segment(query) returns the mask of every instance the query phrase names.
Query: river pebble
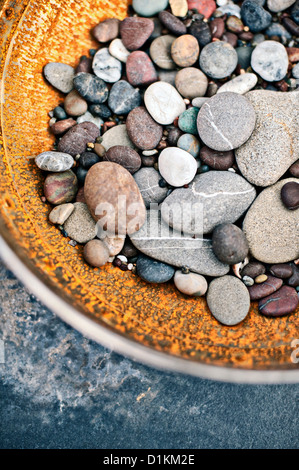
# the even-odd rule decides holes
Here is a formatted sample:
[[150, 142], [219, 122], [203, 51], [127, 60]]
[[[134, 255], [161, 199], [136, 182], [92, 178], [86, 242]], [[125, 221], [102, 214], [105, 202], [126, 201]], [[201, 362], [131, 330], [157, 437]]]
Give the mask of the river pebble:
[[107, 100], [109, 92], [108, 88], [106, 84], [102, 79], [95, 76], [89, 73], [81, 73], [76, 75], [74, 79], [74, 86], [81, 96], [86, 100], [93, 103], [98, 104], [103, 103]]
[[95, 238], [96, 234], [96, 224], [90, 213], [86, 204], [79, 202], [75, 202], [73, 211], [66, 221], [64, 225], [64, 229], [67, 233], [70, 238], [80, 243], [86, 243], [91, 240]]
[[52, 173], [47, 176], [44, 183], [44, 194], [48, 202], [57, 205], [70, 202], [74, 199], [78, 190], [78, 183], [76, 175], [70, 170], [59, 173]]
[[291, 264], [293, 272], [292, 276], [288, 279], [288, 285], [294, 287], [298, 287], [299, 285], [299, 267], [293, 263]]
[[63, 119], [65, 120], [55, 122], [51, 127], [51, 132], [55, 135], [60, 135], [66, 132], [72, 127], [78, 123], [74, 120], [75, 119], [69, 118], [67, 119]]
[[153, 120], [151, 116], [148, 112], [144, 107], [138, 107], [131, 111], [128, 115], [126, 123], [127, 131], [129, 137], [135, 146], [143, 150], [150, 150], [155, 148], [159, 143], [162, 137], [163, 133], [163, 128]]
[[270, 273], [274, 276], [278, 277], [282, 279], [287, 279], [291, 277], [293, 273], [293, 270], [291, 265], [289, 264], [275, 264], [270, 267]]
[[256, 2], [253, 0], [246, 0], [242, 3], [241, 12], [241, 16], [244, 23], [246, 25], [249, 27], [251, 32], [256, 33], [260, 32], [266, 29], [272, 22], [272, 15]]
[[198, 134], [197, 129], [197, 118], [199, 110], [199, 109], [195, 107], [191, 107], [185, 111], [181, 114], [180, 113], [178, 124], [179, 128], [184, 132], [196, 135]]
[[92, 123], [98, 127], [99, 129], [103, 126], [104, 122], [100, 117], [96, 117], [92, 115], [89, 111], [85, 111], [87, 112], [77, 118], [77, 122], [78, 124], [85, 123], [87, 122]]
[[254, 50], [251, 57], [251, 65], [255, 72], [259, 74], [263, 79], [269, 82], [277, 81], [282, 80], [285, 76], [287, 72], [288, 68], [288, 56], [285, 48], [282, 44], [275, 41], [268, 40], [270, 41], [265, 41], [257, 46]]
[[198, 69], [193, 67], [186, 67], [179, 71], [176, 75], [175, 81], [175, 85], [180, 94], [185, 98], [191, 99], [204, 96], [207, 90], [208, 84], [208, 80], [206, 76]]
[[190, 272], [184, 275], [181, 270], [176, 270], [174, 277], [174, 283], [177, 289], [181, 292], [186, 295], [195, 296], [202, 296], [207, 292], [208, 286], [206, 279], [201, 275], [194, 273]]
[[87, 103], [80, 95], [76, 90], [72, 90], [66, 97], [64, 103], [64, 108], [68, 115], [76, 117], [82, 115], [87, 111], [88, 107]]
[[295, 3], [296, 0], [267, 0], [267, 5], [269, 10], [275, 13], [282, 11], [288, 8]]
[[121, 80], [112, 85], [110, 92], [108, 104], [113, 113], [119, 115], [128, 114], [131, 110], [135, 108], [141, 104], [141, 97], [138, 89], [135, 89], [131, 84], [124, 80]]
[[208, 23], [204, 22], [200, 20], [200, 21], [193, 21], [189, 29], [189, 34], [193, 35], [197, 40], [199, 44], [200, 47], [202, 48], [212, 41], [212, 37], [211, 32]]
[[74, 68], [67, 64], [54, 62], [51, 62], [44, 66], [43, 72], [46, 79], [51, 85], [60, 91], [64, 93], [69, 93], [73, 88], [73, 80], [75, 72]]
[[60, 140], [58, 146], [58, 151], [60, 152], [67, 153], [74, 157], [78, 154], [83, 153], [86, 149], [87, 144], [95, 141], [100, 134], [100, 130], [98, 126], [90, 122], [84, 122], [72, 127]]
[[171, 9], [173, 15], [180, 17], [184, 17], [187, 15], [188, 9], [188, 4], [187, 0], [171, 0], [169, 1]]
[[131, 53], [127, 60], [126, 69], [127, 78], [130, 84], [134, 86], [147, 86], [153, 83], [158, 80], [157, 73], [153, 63], [149, 57], [145, 52], [141, 51], [136, 51]]
[[124, 45], [127, 49], [131, 51], [135, 50], [140, 49], [149, 38], [154, 30], [154, 22], [150, 19], [146, 18], [132, 17], [127, 17], [121, 22], [120, 31], [122, 41]]
[[162, 24], [167, 28], [169, 32], [177, 36], [183, 35], [187, 33], [187, 29], [184, 23], [178, 18], [172, 14], [166, 11], [163, 11], [159, 13], [159, 19]]
[[299, 63], [297, 63], [292, 69], [292, 76], [297, 79], [299, 79]]
[[211, 14], [212, 15], [216, 8], [216, 4], [214, 0], [188, 0], [188, 6], [189, 10], [194, 8], [198, 10], [198, 13], [202, 14], [206, 18], [210, 18]]
[[102, 148], [103, 146], [106, 151], [108, 151], [110, 147], [117, 145], [127, 146], [128, 147], [133, 148], [135, 147], [128, 135], [127, 132], [126, 124], [122, 124], [112, 127], [113, 128], [107, 130], [103, 135], [102, 142], [101, 141]]
[[80, 156], [78, 162], [83, 168], [88, 170], [89, 169], [95, 164], [99, 162], [100, 160], [99, 156], [96, 153], [92, 152], [83, 152]]
[[211, 35], [212, 33], [213, 38], [221, 39], [222, 36], [225, 30], [225, 24], [223, 18], [214, 18], [210, 23]]
[[145, 106], [155, 121], [163, 125], [172, 124], [175, 118], [177, 117], [186, 110], [186, 105], [183, 99], [172, 85], [165, 82], [158, 82], [149, 86], [146, 91], [144, 97]]
[[276, 278], [278, 277], [268, 276], [267, 280], [262, 283], [251, 286], [248, 289], [251, 301], [255, 301], [263, 298], [277, 291], [281, 287], [283, 283], [282, 279]]
[[201, 52], [200, 57], [200, 67], [205, 74], [214, 79], [220, 79], [228, 77], [235, 69], [237, 65], [238, 61], [238, 57], [236, 52], [234, 48], [229, 44], [222, 41], [217, 41], [209, 44], [205, 46]]
[[144, 201], [146, 208], [150, 208], [150, 204], [156, 203], [159, 204], [166, 198], [168, 190], [168, 186], [162, 187], [159, 184], [161, 178], [161, 174], [153, 168], [142, 168], [134, 174], [134, 178], [138, 186]]
[[62, 172], [71, 169], [74, 164], [74, 160], [71, 155], [65, 153], [53, 151], [45, 151], [37, 156], [35, 159], [35, 163], [41, 170], [53, 172]]
[[81, 56], [79, 63], [75, 70], [76, 74], [83, 72], [84, 73], [91, 73], [92, 71], [92, 58], [90, 58], [86, 56]]
[[241, 229], [235, 225], [228, 223], [224, 223], [226, 224], [221, 224], [215, 227], [212, 237], [212, 242], [213, 250], [218, 259], [224, 263], [231, 265], [238, 263], [244, 260], [248, 254], [249, 249], [247, 241], [245, 236]]
[[290, 210], [295, 210], [299, 208], [299, 183], [294, 181], [293, 181], [286, 183], [281, 189], [281, 199], [286, 208]]
[[109, 53], [115, 58], [124, 63], [126, 63], [127, 59], [130, 54], [130, 53], [126, 48], [121, 40], [122, 39], [117, 38], [113, 40], [109, 46]]
[[113, 162], [119, 164], [127, 170], [132, 174], [139, 170], [141, 163], [141, 159], [138, 153], [134, 150], [128, 147], [122, 146], [113, 146], [107, 151], [103, 158], [104, 161]]
[[180, 67], [189, 67], [193, 65], [197, 62], [199, 55], [199, 46], [197, 41], [195, 37], [189, 34], [184, 34], [176, 39], [172, 44], [171, 49], [171, 56], [174, 62]]
[[198, 157], [200, 150], [200, 145], [199, 141], [194, 135], [190, 134], [184, 134], [178, 139], [177, 143], [177, 147], [190, 153], [194, 158]]
[[101, 267], [105, 265], [108, 261], [110, 256], [108, 247], [100, 240], [91, 240], [85, 245], [83, 255], [84, 253], [84, 258], [87, 263], [94, 267]]
[[200, 151], [200, 158], [202, 162], [215, 170], [227, 170], [232, 167], [235, 161], [234, 155], [233, 151], [222, 152], [211, 149], [207, 146], [203, 146]]
[[290, 166], [289, 170], [292, 176], [297, 177], [295, 178], [299, 178], [299, 161], [298, 159], [295, 163]]
[[171, 70], [176, 69], [176, 65], [172, 58], [171, 53], [171, 48], [173, 43], [176, 39], [176, 37], [172, 35], [168, 34], [159, 37], [154, 40], [151, 45], [149, 50], [151, 58], [156, 65], [161, 68], [167, 70]]
[[196, 107], [200, 109], [203, 105], [205, 103], [209, 100], [209, 97], [197, 97], [192, 100], [192, 106]]
[[279, 290], [272, 294], [260, 300], [258, 306], [260, 313], [267, 316], [276, 317], [286, 315], [293, 313], [296, 309], [299, 303], [299, 298], [296, 289], [288, 286], [282, 286]]
[[133, 0], [132, 5], [136, 13], [141, 16], [150, 17], [155, 15], [166, 8], [167, 8], [168, 4], [168, 0], [150, 0], [152, 1], [144, 0]]
[[163, 178], [172, 186], [176, 187], [180, 187], [191, 182], [193, 179], [197, 171], [197, 165], [196, 161], [193, 156], [189, 153], [181, 149], [174, 147], [168, 147], [161, 152], [158, 160], [159, 170]]
[[62, 204], [57, 206], [52, 209], [49, 215], [49, 221], [54, 224], [61, 225], [63, 225], [68, 218], [70, 216], [74, 209], [74, 205], [70, 203], [65, 203], [67, 204]]
[[282, 21], [286, 29], [293, 35], [297, 37], [299, 36], [299, 25], [294, 22], [291, 18], [287, 17], [284, 17]]
[[245, 266], [241, 271], [241, 276], [248, 276], [254, 279], [255, 278], [260, 275], [265, 273], [267, 271], [266, 270], [265, 266], [261, 263], [254, 261], [252, 261], [245, 265]]
[[136, 265], [136, 271], [139, 277], [146, 281], [150, 283], [163, 283], [169, 281], [174, 276], [175, 270], [173, 267], [164, 263], [160, 262], [141, 254], [138, 257]]
[[93, 104], [89, 106], [89, 110], [92, 114], [93, 116], [98, 117], [99, 117], [105, 120], [109, 118], [111, 115], [112, 114], [110, 109], [109, 109], [107, 105], [103, 104]]
[[114, 18], [109, 18], [101, 22], [92, 29], [92, 34], [95, 38], [98, 41], [102, 43], [106, 43], [118, 37], [119, 33], [119, 28], [120, 22], [118, 19]]
[[102, 239], [102, 242], [107, 246], [109, 253], [109, 257], [113, 257], [119, 254], [122, 250], [124, 245], [125, 239], [125, 237], [107, 237], [107, 236]]
[[108, 48], [103, 48], [98, 50], [94, 56], [93, 61], [93, 70], [96, 76], [108, 83], [114, 83], [118, 81], [121, 77], [122, 69], [122, 63], [117, 59], [110, 54]]
[[256, 86], [258, 79], [256, 75], [252, 73], [246, 73], [238, 76], [227, 82], [218, 89], [217, 93], [230, 92], [236, 93], [242, 95], [246, 93]]
[[213, 280], [210, 284], [207, 295], [207, 301], [209, 309], [215, 318], [224, 325], [231, 326], [238, 324], [246, 318], [250, 307], [250, 300], [247, 288], [238, 278], [228, 275]]

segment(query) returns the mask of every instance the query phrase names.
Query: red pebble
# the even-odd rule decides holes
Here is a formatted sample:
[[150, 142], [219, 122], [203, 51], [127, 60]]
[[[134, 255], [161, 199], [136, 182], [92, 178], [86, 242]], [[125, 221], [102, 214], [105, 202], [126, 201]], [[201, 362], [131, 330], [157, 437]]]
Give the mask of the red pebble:
[[278, 290], [274, 293], [260, 300], [258, 306], [261, 313], [267, 316], [274, 316], [274, 317], [286, 315], [294, 312], [299, 304], [299, 298], [295, 289], [291, 287], [287, 286], [283, 286]]
[[206, 19], [207, 18], [210, 18], [213, 13], [216, 9], [216, 4], [214, 0], [188, 0], [188, 8], [189, 10], [193, 9], [197, 9], [199, 13], [204, 15]]
[[136, 51], [131, 53], [127, 60], [126, 67], [126, 71], [128, 82], [133, 86], [147, 86], [153, 83], [158, 80], [158, 77], [154, 65], [149, 57], [145, 52], [141, 51]]

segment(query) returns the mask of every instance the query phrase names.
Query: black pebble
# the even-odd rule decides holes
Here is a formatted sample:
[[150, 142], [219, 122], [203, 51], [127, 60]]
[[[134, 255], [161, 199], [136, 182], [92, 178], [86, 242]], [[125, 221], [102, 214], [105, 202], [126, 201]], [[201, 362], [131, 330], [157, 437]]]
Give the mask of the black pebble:
[[76, 172], [78, 183], [81, 186], [85, 185], [84, 184], [85, 180], [88, 170], [83, 168], [80, 165], [77, 169], [77, 174]]
[[87, 170], [91, 168], [92, 166], [101, 161], [100, 157], [96, 154], [92, 152], [86, 152], [82, 153], [79, 159], [79, 164], [82, 169]]
[[65, 111], [61, 106], [58, 106], [53, 110], [54, 116], [57, 120], [64, 120], [68, 118], [68, 116]]
[[189, 33], [194, 36], [197, 40], [200, 46], [200, 47], [204, 47], [206, 45], [211, 42], [212, 38], [211, 32], [208, 23], [206, 23], [202, 21], [194, 21], [191, 25], [189, 29]]
[[108, 119], [112, 114], [109, 108], [109, 107], [104, 104], [93, 104], [89, 106], [89, 110], [93, 116], [100, 117], [103, 119]]
[[96, 104], [100, 104], [105, 102], [108, 98], [109, 92], [107, 85], [103, 80], [96, 76], [89, 73], [80, 73], [76, 75], [73, 81], [75, 88], [82, 97], [88, 101]]

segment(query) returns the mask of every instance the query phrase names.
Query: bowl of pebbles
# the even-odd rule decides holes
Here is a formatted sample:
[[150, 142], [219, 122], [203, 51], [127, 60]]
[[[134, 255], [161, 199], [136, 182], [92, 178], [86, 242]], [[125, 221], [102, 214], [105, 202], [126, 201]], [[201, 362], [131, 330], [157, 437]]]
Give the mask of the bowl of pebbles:
[[19, 1], [1, 12], [3, 57], [1, 102], [2, 122], [0, 232], [0, 254], [14, 272], [49, 307], [68, 323], [94, 340], [125, 355], [157, 367], [219, 380], [253, 383], [299, 382], [299, 0], [288, 0], [193, 0], [169, 0], [97, 1]]

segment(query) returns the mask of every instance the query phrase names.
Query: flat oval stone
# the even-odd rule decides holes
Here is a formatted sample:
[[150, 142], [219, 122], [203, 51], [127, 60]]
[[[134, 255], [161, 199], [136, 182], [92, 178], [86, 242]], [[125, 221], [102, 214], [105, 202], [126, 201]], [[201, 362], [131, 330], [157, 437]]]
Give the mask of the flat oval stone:
[[195, 158], [199, 155], [200, 149], [200, 145], [199, 141], [194, 135], [190, 134], [184, 134], [178, 139], [177, 143], [177, 147], [188, 152], [189, 153]]
[[54, 224], [61, 225], [65, 224], [64, 223], [74, 210], [74, 205], [70, 203], [65, 203], [67, 204], [62, 204], [57, 206], [53, 208], [49, 215], [49, 221]]
[[281, 197], [282, 201], [286, 208], [290, 210], [294, 210], [299, 208], [299, 183], [294, 181], [286, 183], [282, 188], [281, 191]]
[[158, 77], [154, 65], [149, 57], [145, 52], [141, 51], [136, 51], [131, 53], [127, 60], [126, 69], [127, 78], [130, 84], [134, 86], [147, 86], [153, 83], [158, 80]]
[[78, 190], [78, 184], [76, 175], [70, 170], [59, 173], [52, 173], [47, 176], [44, 183], [44, 194], [47, 200], [51, 203], [56, 205], [71, 202], [75, 197]]
[[64, 225], [64, 229], [67, 233], [70, 238], [80, 243], [86, 243], [96, 237], [96, 224], [90, 213], [86, 204], [81, 202], [76, 202], [73, 204], [74, 208], [72, 213], [66, 221]]
[[199, 109], [195, 107], [191, 107], [182, 113], [179, 118], [178, 125], [180, 129], [184, 132], [192, 134], [197, 135], [197, 118], [199, 110]]
[[270, 273], [274, 276], [278, 277], [282, 279], [286, 279], [291, 277], [293, 273], [293, 269], [291, 265], [287, 264], [275, 264], [270, 267]]
[[201, 275], [194, 273], [190, 272], [187, 274], [183, 274], [181, 270], [175, 271], [174, 283], [177, 289], [181, 292], [186, 295], [197, 296], [202, 296], [207, 292], [208, 286], [206, 279]]
[[207, 90], [208, 84], [208, 80], [206, 76], [198, 69], [193, 67], [186, 67], [181, 70], [176, 74], [175, 81], [175, 85], [180, 94], [185, 98], [192, 99], [198, 97], [204, 96]]
[[77, 124], [75, 120], [71, 118], [67, 118], [69, 119], [63, 119], [65, 120], [55, 122], [51, 127], [51, 132], [55, 135], [60, 135], [66, 132], [72, 127]]
[[150, 204], [158, 204], [162, 202], [166, 198], [168, 190], [168, 186], [162, 187], [158, 184], [161, 179], [161, 174], [153, 168], [147, 167], [149, 168], [142, 168], [134, 174], [134, 178], [138, 186], [144, 201], [146, 208], [150, 208]]
[[207, 301], [209, 309], [215, 318], [224, 325], [231, 326], [238, 324], [246, 318], [250, 307], [250, 300], [247, 288], [245, 286], [237, 277], [227, 275], [213, 280], [210, 284], [207, 295]]
[[218, 89], [217, 93], [230, 92], [237, 93], [242, 95], [254, 88], [257, 83], [258, 79], [256, 75], [252, 73], [244, 73], [246, 74], [242, 74], [227, 82]]
[[110, 236], [131, 234], [140, 229], [145, 221], [146, 212], [143, 200], [137, 185], [131, 174], [124, 168], [116, 163], [106, 162], [100, 162], [93, 166], [88, 172], [85, 180], [84, 193], [86, 202], [93, 217], [97, 222], [98, 226]]
[[141, 163], [141, 159], [138, 153], [134, 150], [128, 147], [122, 146], [117, 145], [110, 148], [103, 157], [104, 161], [113, 162], [119, 164], [127, 170], [132, 174], [139, 170]]
[[81, 73], [76, 75], [73, 81], [74, 86], [81, 96], [88, 101], [97, 104], [103, 103], [107, 100], [109, 92], [108, 88], [106, 84], [102, 79], [95, 76], [89, 73]]
[[293, 178], [281, 180], [276, 184], [265, 189], [261, 192], [248, 211], [243, 223], [243, 229], [246, 235], [249, 245], [251, 254], [259, 261], [271, 264], [284, 263], [291, 261], [299, 257], [298, 213], [286, 209], [282, 202], [280, 197], [281, 189], [285, 183], [296, 180]]
[[127, 114], [133, 109], [141, 104], [141, 97], [138, 89], [133, 88], [131, 84], [124, 80], [120, 80], [113, 85], [110, 91], [109, 99], [108, 104], [113, 113], [118, 115]]
[[172, 124], [175, 118], [177, 117], [186, 110], [186, 105], [183, 99], [172, 85], [165, 82], [158, 82], [149, 86], [146, 91], [144, 97], [145, 106], [155, 121], [163, 125]]
[[295, 312], [296, 309], [299, 303], [299, 299], [297, 291], [293, 288], [288, 286], [282, 286], [279, 290], [272, 294], [260, 300], [258, 306], [260, 313], [267, 316], [276, 317], [286, 315]]
[[150, 115], [144, 107], [138, 107], [130, 112], [127, 118], [126, 124], [128, 135], [134, 145], [140, 149], [145, 150], [150, 150], [155, 148], [159, 143], [162, 137], [163, 133], [163, 127], [158, 124], [154, 121]]
[[244, 23], [246, 25], [249, 27], [251, 32], [256, 33], [264, 30], [270, 25], [272, 21], [272, 17], [270, 13], [266, 11], [263, 7], [253, 0], [246, 0], [242, 3], [241, 12], [241, 16]]
[[210, 43], [212, 39], [211, 31], [209, 26], [208, 23], [204, 22], [200, 20], [193, 21], [189, 29], [189, 34], [193, 35], [197, 40], [199, 44], [200, 47], [203, 47]]
[[71, 169], [74, 164], [74, 160], [71, 155], [65, 153], [53, 151], [45, 151], [37, 156], [35, 159], [36, 164], [41, 170], [53, 172], [62, 172]]
[[157, 66], [167, 70], [172, 70], [176, 68], [176, 65], [173, 60], [171, 54], [171, 48], [173, 43], [176, 39], [176, 37], [168, 34], [169, 35], [164, 35], [160, 36], [153, 41], [150, 47], [150, 55], [153, 61]]
[[276, 41], [265, 41], [258, 45], [254, 50], [251, 57], [251, 65], [254, 71], [260, 75], [263, 79], [269, 82], [278, 81], [282, 80], [287, 73], [288, 67], [288, 55], [286, 50], [284, 46]]
[[209, 101], [210, 98], [208, 97], [197, 97], [192, 100], [192, 106], [196, 107], [200, 109], [203, 105], [205, 102]]
[[185, 17], [187, 15], [188, 11], [188, 4], [187, 0], [171, 0], [169, 1], [171, 9], [173, 15], [181, 17]]
[[200, 158], [202, 162], [215, 170], [223, 170], [221, 171], [227, 170], [232, 167], [235, 161], [234, 155], [233, 151], [222, 152], [211, 149], [205, 146], [200, 149]]
[[218, 225], [214, 230], [212, 237], [212, 242], [213, 250], [218, 259], [224, 263], [231, 265], [236, 264], [244, 260], [248, 254], [249, 249], [248, 244], [246, 238], [244, 234], [240, 228], [233, 224], [226, 223]]
[[221, 41], [217, 41], [206, 45], [201, 52], [200, 57], [200, 67], [205, 74], [214, 79], [219, 79], [228, 77], [235, 69], [238, 63], [238, 56], [234, 48], [228, 43]]
[[284, 10], [288, 8], [295, 3], [296, 0], [267, 0], [267, 5], [269, 10], [276, 13]]
[[165, 11], [163, 11], [159, 13], [159, 19], [164, 26], [169, 30], [169, 32], [174, 34], [177, 36], [179, 36], [187, 33], [187, 29], [184, 23], [175, 16], [169, 12]]
[[58, 148], [59, 152], [67, 153], [74, 157], [78, 154], [80, 154], [85, 151], [87, 143], [93, 143], [100, 134], [100, 129], [94, 124], [89, 122], [85, 122], [72, 127], [59, 141]]
[[155, 15], [166, 8], [167, 8], [168, 4], [168, 0], [151, 0], [150, 2], [147, 0], [133, 0], [132, 5], [134, 9], [137, 14], [146, 17], [150, 17]]
[[168, 147], [161, 152], [158, 160], [159, 170], [163, 178], [172, 186], [176, 187], [180, 187], [191, 182], [195, 176], [197, 169], [197, 165], [196, 161], [193, 156], [189, 153], [185, 151], [175, 147]]
[[254, 279], [255, 278], [260, 275], [265, 274], [266, 270], [265, 266], [262, 264], [261, 263], [252, 261], [245, 265], [245, 266], [241, 271], [241, 277], [248, 276]]
[[119, 34], [119, 28], [120, 22], [118, 19], [114, 18], [109, 18], [101, 22], [92, 29], [92, 34], [98, 42], [104, 43], [108, 42], [116, 38]]
[[129, 50], [133, 51], [141, 48], [144, 44], [150, 37], [154, 30], [154, 22], [150, 19], [146, 18], [132, 17], [127, 17], [121, 22], [120, 31], [122, 41], [125, 47]]
[[105, 265], [109, 260], [109, 250], [107, 246], [100, 240], [90, 240], [84, 247], [84, 253], [83, 251], [85, 261], [92, 266], [97, 267], [101, 267]]
[[277, 278], [272, 276], [268, 276], [267, 280], [260, 284], [253, 284], [255, 285], [249, 287], [248, 289], [250, 296], [251, 301], [253, 301], [261, 299], [275, 292], [281, 287], [283, 283], [282, 279]]
[[108, 48], [103, 48], [98, 50], [94, 56], [92, 65], [95, 75], [106, 82], [110, 83], [114, 83], [118, 81], [121, 77], [122, 69], [122, 63], [117, 59], [110, 55]]
[[107, 151], [113, 146], [117, 145], [126, 146], [131, 148], [135, 147], [131, 140], [130, 139], [127, 133], [126, 124], [122, 124], [111, 128], [106, 131], [103, 135], [102, 141], [101, 143], [102, 145], [105, 149]]
[[127, 59], [130, 54], [130, 53], [126, 48], [121, 40], [122, 39], [117, 38], [113, 40], [109, 46], [109, 53], [115, 58], [124, 63], [126, 63]]
[[[165, 222], [176, 230], [186, 233], [195, 234], [209, 233], [218, 225], [224, 223], [233, 223], [243, 215], [255, 198], [256, 192], [254, 188], [243, 178], [235, 173], [224, 171], [210, 171], [196, 176], [188, 188], [175, 189], [164, 201], [161, 208], [161, 215]], [[159, 161], [162, 154], [165, 150], [160, 154]], [[166, 179], [162, 172], [162, 176]], [[196, 163], [195, 159], [192, 160]]]
[[64, 107], [67, 114], [74, 117], [83, 115], [87, 110], [88, 108], [87, 102], [84, 100], [76, 90], [72, 90], [66, 97], [64, 101]]
[[74, 68], [69, 65], [62, 63], [54, 62], [46, 64], [43, 70], [44, 75], [47, 81], [54, 87], [60, 91], [64, 93], [69, 93], [73, 88], [73, 80], [75, 72]]
[[228, 30], [234, 33], [239, 34], [243, 32], [244, 27], [243, 23], [239, 17], [232, 15], [226, 20], [226, 26]]
[[166, 264], [155, 260], [146, 256], [141, 254], [138, 257], [136, 264], [136, 269], [137, 275], [147, 282], [154, 283], [163, 283], [168, 281], [174, 276], [175, 270], [172, 266]]
[[198, 43], [195, 37], [189, 34], [184, 34], [176, 39], [172, 44], [171, 49], [171, 55], [174, 62], [180, 67], [189, 67], [195, 64], [199, 56], [199, 51], [200, 51]]
[[198, 114], [197, 122], [198, 132], [200, 137], [207, 146], [218, 151], [225, 151], [232, 150], [239, 147], [247, 141], [251, 135], [255, 127], [256, 118], [254, 108], [248, 99], [241, 95], [229, 92], [225, 92], [212, 96], [209, 101], [202, 106]]

